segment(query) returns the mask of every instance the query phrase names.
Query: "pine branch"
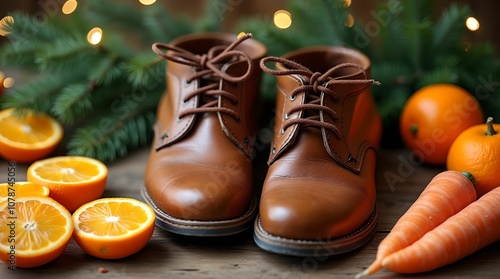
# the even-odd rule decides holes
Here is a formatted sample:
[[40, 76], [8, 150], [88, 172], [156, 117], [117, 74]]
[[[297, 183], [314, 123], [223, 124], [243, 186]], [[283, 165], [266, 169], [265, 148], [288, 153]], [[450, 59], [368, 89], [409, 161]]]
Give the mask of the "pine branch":
[[459, 6], [455, 4], [444, 10], [441, 16], [439, 21], [435, 27], [433, 33], [432, 48], [435, 53], [435, 55], [439, 57], [438, 53], [444, 53], [449, 50], [450, 46], [454, 47], [462, 44], [460, 40], [461, 40], [465, 29], [464, 23], [466, 18], [471, 14], [471, 9], [467, 6]]
[[372, 73], [373, 78], [381, 83], [381, 86], [377, 87], [373, 87], [373, 91], [381, 91], [384, 97], [383, 92], [390, 88], [394, 86], [408, 86], [412, 84], [414, 80], [414, 72], [406, 64], [396, 61], [389, 61], [372, 65]]
[[393, 86], [395, 87], [385, 88], [388, 90], [384, 92], [384, 97], [381, 101], [376, 99], [377, 103], [377, 107], [380, 114], [383, 120], [384, 126], [389, 127], [393, 126], [393, 125], [397, 126], [398, 120], [402, 109], [408, 98], [413, 92], [406, 86]]
[[106, 56], [99, 59], [95, 64], [90, 67], [88, 79], [92, 82], [97, 86], [102, 85], [106, 86], [110, 84], [121, 76], [123, 72], [124, 64], [119, 57], [111, 55], [112, 56]]
[[141, 23], [144, 28], [143, 32], [150, 43], [159, 42], [169, 42], [175, 38], [184, 34], [190, 33], [194, 31], [192, 26], [187, 19], [179, 17], [173, 17], [167, 10], [156, 7], [145, 8], [143, 17], [141, 19]]
[[495, 48], [492, 44], [488, 42], [482, 43], [477, 43], [468, 48], [466, 52], [461, 52], [461, 56], [463, 59], [464, 66], [469, 67], [472, 69], [479, 69], [483, 68], [491, 63], [492, 57], [495, 57], [496, 53], [495, 52]]
[[132, 58], [128, 61], [126, 66], [126, 70], [128, 74], [128, 81], [135, 87], [147, 86], [149, 84], [153, 81], [157, 81], [158, 82], [164, 79], [163, 74], [164, 76], [164, 59], [160, 57], [151, 51], [146, 51], [139, 54]]
[[91, 89], [87, 84], [77, 83], [66, 86], [62, 89], [59, 95], [55, 99], [51, 111], [59, 120], [68, 124], [73, 123], [77, 120], [85, 117], [87, 113], [92, 110], [92, 103], [90, 91]]
[[142, 23], [142, 17], [141, 13], [137, 12], [137, 8], [123, 1], [109, 0], [105, 4], [100, 0], [86, 0], [84, 6], [83, 11], [87, 19], [101, 26], [116, 26], [118, 25], [125, 29], [141, 31]]
[[65, 77], [55, 77], [48, 75], [37, 78], [13, 89], [3, 97], [2, 108], [7, 108], [12, 107], [21, 112], [30, 110], [49, 114], [52, 107], [53, 101], [56, 95], [64, 86], [67, 81]]
[[51, 42], [55, 38], [59, 38], [65, 35], [64, 31], [56, 25], [52, 25], [50, 21], [46, 22], [37, 20], [37, 18], [26, 14], [21, 12], [14, 12], [10, 15], [16, 20], [11, 22], [7, 22], [7, 25], [1, 28], [11, 33], [8, 36], [10, 41], [13, 42], [29, 43], [32, 42]]
[[0, 63], [4, 65], [13, 66], [18, 66], [23, 67], [29, 69], [36, 69], [37, 65], [35, 61], [39, 50], [41, 46], [45, 45], [45, 43], [31, 41], [27, 42], [15, 41], [13, 42], [7, 42], [4, 46], [0, 47]]
[[381, 30], [379, 40], [379, 44], [377, 45], [371, 44], [372, 48], [376, 48], [372, 53], [371, 57], [374, 63], [384, 63], [388, 61], [399, 61], [397, 62], [407, 61], [407, 55], [404, 41], [399, 38], [404, 38], [405, 34], [404, 19], [404, 15], [402, 11], [405, 8], [401, 8], [395, 11], [394, 10], [395, 8], [389, 6], [389, 2], [384, 2], [379, 8], [380, 11], [394, 11], [391, 15], [390, 22], [384, 25], [381, 24]]
[[41, 72], [49, 71], [57, 74], [78, 69], [81, 70], [88, 67], [92, 61], [89, 58], [91, 52], [95, 51], [93, 47], [82, 37], [64, 37], [55, 41], [53, 44], [45, 46], [41, 51], [35, 62], [38, 64]]
[[428, 6], [429, 1], [425, 0], [408, 0], [401, 2], [404, 3], [403, 11], [405, 20], [404, 22], [405, 34], [404, 38], [406, 53], [410, 60], [409, 60], [416, 72], [423, 71], [425, 62], [423, 58], [426, 57], [424, 51], [424, 44], [430, 33], [432, 26], [432, 22], [429, 17], [424, 14], [424, 7]]
[[[76, 155], [92, 157], [105, 162], [109, 162], [113, 161], [118, 157], [124, 156], [132, 149], [149, 144], [152, 137], [152, 132], [151, 127], [155, 120], [154, 109], [144, 110], [138, 110], [130, 112], [124, 119], [117, 118], [116, 113], [111, 112], [103, 115], [101, 119], [92, 124], [77, 129], [67, 145], [69, 155]], [[109, 125], [105, 127], [102, 126], [102, 120], [106, 120]]]
[[454, 69], [449, 68], [445, 67], [441, 67], [427, 72], [422, 76], [417, 85], [417, 89], [429, 85], [433, 84], [446, 83], [453, 84], [457, 83], [458, 79], [458, 74], [456, 70]]
[[318, 28], [319, 33], [317, 35], [322, 35], [329, 39], [329, 45], [344, 45], [348, 43], [354, 41], [354, 37], [347, 38], [346, 35], [355, 33], [347, 32], [353, 29], [346, 28], [346, 24], [347, 18], [349, 14], [349, 9], [345, 7], [345, 0], [322, 0], [323, 5], [326, 9], [326, 29]]
[[215, 32], [222, 29], [222, 23], [224, 22], [226, 14], [233, 11], [237, 2], [229, 0], [214, 0], [210, 1], [205, 1], [205, 14], [203, 18], [197, 22], [195, 26], [195, 30], [201, 32]]
[[[339, 21], [340, 23], [340, 27], [344, 26], [347, 14], [345, 8], [341, 7], [340, 1], [336, 0], [331, 1], [325, 0], [301, 1], [296, 0], [290, 2], [290, 6], [289, 8], [294, 17], [294, 24], [290, 27], [301, 40], [305, 41], [307, 45], [339, 45], [343, 44], [340, 34]], [[333, 12], [333, 16], [329, 14]]]

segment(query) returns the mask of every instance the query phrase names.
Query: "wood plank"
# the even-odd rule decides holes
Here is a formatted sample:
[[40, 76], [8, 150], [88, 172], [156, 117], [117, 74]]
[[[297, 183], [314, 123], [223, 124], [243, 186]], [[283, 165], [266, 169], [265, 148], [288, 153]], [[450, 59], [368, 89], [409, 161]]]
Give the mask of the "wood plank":
[[[418, 196], [431, 178], [442, 169], [434, 167], [414, 164], [413, 169], [400, 167], [411, 154], [401, 150], [382, 150], [377, 172], [379, 220], [375, 236], [364, 246], [357, 250], [343, 255], [320, 258], [311, 257], [307, 258], [288, 257], [265, 252], [254, 244], [251, 230], [236, 236], [215, 238], [196, 238], [177, 236], [157, 228], [147, 246], [135, 255], [119, 260], [101, 260], [87, 255], [72, 241], [63, 255], [54, 261], [44, 266], [32, 269], [8, 270], [6, 264], [0, 263], [0, 278], [52, 278], [56, 277], [73, 278], [159, 278], [326, 278], [351, 278], [369, 265], [374, 258], [377, 246], [397, 220]], [[431, 272], [412, 276], [413, 277], [452, 278], [497, 278], [500, 274], [500, 243], [495, 243], [458, 262]], [[148, 150], [140, 150], [110, 165], [109, 180], [104, 196], [108, 197], [121, 196], [139, 198], [139, 190], [143, 180], [143, 175], [148, 156]], [[370, 278], [409, 278], [390, 272], [382, 271]], [[17, 165], [17, 181], [26, 179], [26, 165]], [[6, 181], [7, 162], [0, 161], [0, 181]], [[394, 184], [387, 180], [388, 171], [402, 178], [400, 182]], [[99, 271], [100, 266], [106, 268], [109, 272], [102, 275]]]

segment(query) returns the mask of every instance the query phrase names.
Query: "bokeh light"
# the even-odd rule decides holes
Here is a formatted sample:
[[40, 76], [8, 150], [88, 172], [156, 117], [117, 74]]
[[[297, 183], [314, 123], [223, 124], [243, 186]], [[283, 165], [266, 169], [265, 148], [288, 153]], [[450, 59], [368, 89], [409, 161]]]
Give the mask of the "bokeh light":
[[4, 27], [8, 25], [8, 23], [12, 23], [14, 22], [14, 18], [11, 16], [6, 16], [0, 20], [0, 36], [5, 36], [9, 34], [10, 33], [6, 31], [5, 32]]
[[348, 14], [345, 22], [345, 26], [351, 28], [349, 27], [353, 27], [354, 25], [354, 16], [353, 18], [352, 14]]
[[478, 30], [480, 26], [479, 22], [476, 18], [472, 17], [468, 17], [465, 24], [468, 29], [472, 31], [476, 31]]
[[278, 28], [283, 29], [289, 28], [291, 26], [292, 22], [291, 14], [288, 11], [284, 10], [279, 10], [274, 13], [274, 23]]
[[139, 0], [140, 3], [144, 5], [151, 5], [155, 3], [157, 1], [155, 0]]
[[103, 32], [101, 28], [97, 27], [95, 27], [89, 31], [87, 35], [87, 39], [90, 44], [95, 45], [99, 44], [102, 38]]
[[14, 85], [15, 81], [12, 77], [8, 77], [4, 79], [3, 83], [3, 87], [6, 88], [10, 88]]
[[67, 0], [63, 5], [61, 10], [63, 11], [61, 12], [67, 15], [73, 13], [76, 9], [78, 5], [78, 2], [75, 0]]

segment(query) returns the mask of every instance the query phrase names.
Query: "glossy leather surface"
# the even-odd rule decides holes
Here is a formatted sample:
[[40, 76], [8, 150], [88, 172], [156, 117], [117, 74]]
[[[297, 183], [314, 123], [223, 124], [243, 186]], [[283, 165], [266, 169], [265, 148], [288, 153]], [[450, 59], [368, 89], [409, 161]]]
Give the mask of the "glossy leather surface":
[[[240, 44], [237, 49], [243, 51], [249, 55], [254, 64], [253, 71], [248, 79], [235, 84], [221, 80], [219, 88], [233, 94], [238, 101], [234, 102], [218, 97], [218, 106], [232, 109], [239, 115], [238, 119], [219, 112], [208, 112], [178, 117], [183, 110], [199, 107], [203, 101], [198, 95], [185, 101], [186, 95], [200, 87], [200, 80], [195, 80], [189, 83], [185, 80], [196, 71], [193, 67], [169, 61], [166, 68], [167, 88], [158, 106], [157, 121], [154, 128], [155, 136], [145, 173], [145, 187], [154, 204], [167, 214], [176, 218], [191, 220], [224, 220], [242, 215], [248, 207], [253, 194], [252, 183], [252, 142], [257, 129], [258, 120], [255, 113], [259, 104], [258, 99], [261, 73], [257, 63], [265, 54], [266, 48], [252, 38]], [[218, 45], [228, 45], [235, 40], [235, 36], [217, 33], [187, 35], [170, 43], [196, 54], [206, 53], [211, 47]], [[247, 69], [247, 62], [233, 61], [222, 66], [223, 71], [232, 75], [239, 75]]]
[[[306, 102], [306, 93], [300, 93], [294, 98], [290, 98], [290, 91], [303, 84], [303, 79], [296, 75], [277, 76], [276, 121], [274, 131], [274, 138], [269, 159], [269, 169], [264, 183], [260, 205], [260, 217], [263, 229], [273, 235], [291, 239], [304, 240], [319, 240], [336, 238], [353, 232], [365, 223], [374, 210], [375, 204], [375, 178], [376, 154], [381, 134], [381, 121], [370, 93], [370, 85], [362, 85], [326, 83], [323, 85], [338, 93], [338, 100], [333, 100], [325, 94], [320, 94], [322, 104], [334, 110], [339, 117], [337, 120], [321, 116], [321, 120], [335, 125], [342, 132], [339, 139], [324, 128], [310, 127], [304, 128], [294, 124], [283, 130], [285, 122], [295, 118], [301, 117], [304, 112], [300, 111], [287, 115], [287, 111]], [[287, 54], [283, 57], [299, 63], [315, 71], [324, 72], [328, 69], [342, 63], [354, 63], [362, 66], [369, 75], [370, 62], [366, 56], [351, 49], [332, 47], [311, 47]], [[337, 79], [364, 79], [365, 77], [359, 70], [347, 69], [332, 78]], [[285, 67], [277, 63], [277, 69]]]

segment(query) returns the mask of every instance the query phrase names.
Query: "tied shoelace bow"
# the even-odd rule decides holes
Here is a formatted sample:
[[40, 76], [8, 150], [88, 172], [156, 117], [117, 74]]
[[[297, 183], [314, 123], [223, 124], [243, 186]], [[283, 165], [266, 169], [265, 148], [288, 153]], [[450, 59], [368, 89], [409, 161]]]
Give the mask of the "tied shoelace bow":
[[[336, 66], [323, 73], [317, 72], [313, 72], [306, 67], [300, 64], [290, 60], [278, 57], [265, 57], [260, 62], [260, 66], [264, 72], [274, 75], [299, 75], [305, 79], [304, 84], [295, 88], [290, 94], [290, 99], [293, 101], [298, 93], [305, 92], [309, 101], [307, 103], [293, 107], [285, 115], [286, 120], [292, 114], [299, 111], [317, 111], [328, 114], [336, 122], [339, 118], [337, 112], [330, 108], [321, 104], [321, 99], [319, 95], [322, 92], [332, 97], [335, 103], [339, 101], [339, 97], [337, 93], [325, 85], [326, 83], [330, 84], [347, 85], [363, 85], [374, 84], [379, 85], [380, 83], [372, 79], [369, 79], [364, 69], [359, 65], [352, 63], [343, 63]], [[313, 127], [324, 128], [332, 131], [337, 139], [341, 139], [341, 132], [339, 128], [333, 124], [321, 120], [319, 113], [302, 118], [291, 119], [284, 124], [281, 133], [283, 134], [286, 129], [292, 125], [299, 124], [303, 127]], [[360, 70], [364, 75], [366, 79], [350, 79], [332, 78], [333, 74], [340, 70], [347, 68], [355, 68]], [[284, 70], [277, 70], [271, 69], [264, 65], [268, 62], [273, 62], [280, 63], [289, 69]]]
[[[236, 84], [248, 78], [253, 70], [253, 64], [251, 59], [245, 52], [234, 49], [244, 41], [252, 37], [252, 34], [245, 34], [233, 42], [228, 46], [224, 45], [220, 45], [210, 48], [206, 54], [199, 55], [190, 52], [184, 49], [173, 45], [158, 43], [153, 44], [152, 48], [155, 53], [164, 58], [170, 61], [196, 68], [196, 72], [185, 80], [188, 84], [197, 79], [201, 79], [207, 82], [205, 85], [201, 84], [199, 88], [187, 94], [183, 100], [184, 103], [195, 96], [204, 96], [211, 97], [209, 101], [199, 107], [185, 110], [178, 115], [179, 120], [186, 115], [209, 112], [218, 112], [230, 115], [239, 121], [240, 117], [237, 112], [231, 109], [217, 106], [219, 96], [229, 99], [234, 105], [238, 102], [237, 98], [232, 94], [226, 91], [218, 89], [220, 80]], [[233, 76], [221, 70], [224, 64], [236, 61], [242, 58], [248, 65], [247, 71], [242, 76]]]

